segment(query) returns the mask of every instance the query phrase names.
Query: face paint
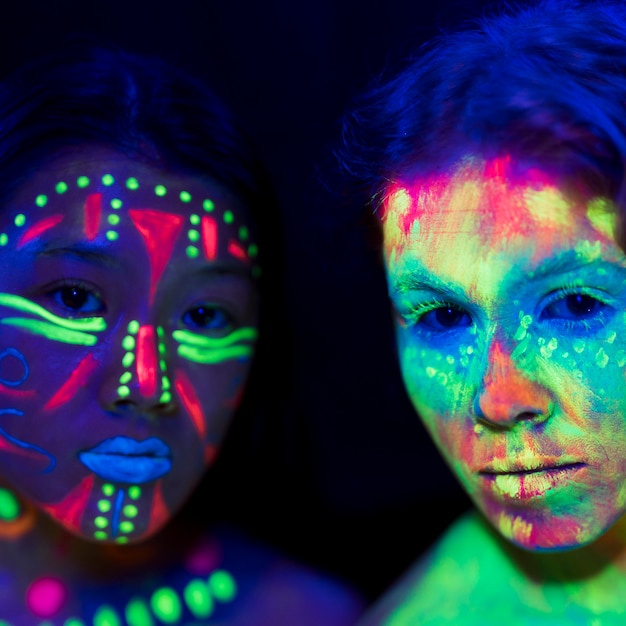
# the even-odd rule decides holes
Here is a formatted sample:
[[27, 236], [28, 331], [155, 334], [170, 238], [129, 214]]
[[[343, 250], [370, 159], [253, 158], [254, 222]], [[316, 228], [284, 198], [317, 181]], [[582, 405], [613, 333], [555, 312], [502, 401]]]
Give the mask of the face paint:
[[469, 159], [448, 173], [389, 187], [383, 220], [385, 261], [391, 298], [396, 312], [400, 364], [408, 394], [446, 460], [480, 510], [504, 536], [527, 549], [561, 549], [587, 544], [605, 532], [626, 510], [626, 406], [623, 367], [626, 362], [626, 259], [615, 238], [607, 201], [574, 194], [551, 175], [534, 169], [515, 174], [508, 159], [491, 162]]
[[[248, 228], [245, 209], [215, 184], [185, 176], [166, 174], [105, 150], [86, 149], [43, 168], [13, 197], [12, 204], [0, 213], [0, 370], [0, 477], [71, 532], [92, 540], [123, 542], [140, 540], [157, 531], [180, 508], [213, 459], [229, 426], [254, 353], [258, 307], [256, 249]], [[177, 372], [175, 385], [170, 384], [170, 372]]]

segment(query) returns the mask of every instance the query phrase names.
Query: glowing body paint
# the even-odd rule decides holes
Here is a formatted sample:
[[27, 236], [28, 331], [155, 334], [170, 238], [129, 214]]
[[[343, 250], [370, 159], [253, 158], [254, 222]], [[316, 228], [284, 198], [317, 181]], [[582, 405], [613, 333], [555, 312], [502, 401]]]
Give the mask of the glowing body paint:
[[[71, 532], [100, 541], [133, 541], [155, 533], [167, 522], [216, 455], [245, 381], [257, 334], [254, 276], [257, 251], [246, 226], [217, 188], [196, 180], [161, 174], [116, 155], [112, 160], [60, 161], [32, 179], [38, 194], [25, 187], [14, 198], [21, 211], [0, 222], [2, 241], [0, 263], [19, 271], [0, 271], [0, 328], [4, 329], [3, 339], [25, 351], [36, 366], [26, 385], [18, 362], [11, 363], [9, 385], [0, 380], [0, 396], [9, 402], [0, 405], [0, 470], [12, 484], [21, 484], [31, 501]], [[97, 448], [107, 441], [158, 441], [172, 452], [166, 456], [138, 456], [123, 447], [113, 452]], [[221, 302], [241, 302], [236, 311], [220, 312]], [[73, 447], [74, 460], [71, 472], [65, 471], [68, 455], [65, 446]], [[248, 322], [232, 329], [225, 322], [236, 317]], [[55, 479], [48, 486], [35, 478], [44, 472]], [[101, 491], [104, 484], [112, 486], [116, 496], [103, 497]], [[203, 315], [189, 315], [190, 308], [208, 312], [206, 329]], [[168, 370], [179, 372], [176, 387], [171, 386]], [[139, 500], [131, 497], [139, 483], [143, 488]], [[187, 254], [190, 245], [200, 252], [192, 258]], [[138, 420], [126, 419], [136, 411], [141, 406]], [[66, 433], [67, 443], [51, 433]], [[148, 430], [139, 427], [147, 419]]]
[[527, 549], [547, 549], [580, 546], [599, 537], [625, 511], [626, 471], [621, 461], [626, 451], [624, 380], [620, 361], [626, 347], [626, 320], [622, 310], [626, 295], [626, 259], [605, 220], [587, 218], [586, 203], [595, 199], [565, 196], [556, 181], [535, 170], [525, 175], [513, 174], [506, 159], [486, 164], [468, 158], [450, 173], [390, 188], [383, 221], [385, 260], [391, 296], [397, 315], [397, 334], [401, 367], [408, 394], [440, 450], [476, 505], [504, 536]]

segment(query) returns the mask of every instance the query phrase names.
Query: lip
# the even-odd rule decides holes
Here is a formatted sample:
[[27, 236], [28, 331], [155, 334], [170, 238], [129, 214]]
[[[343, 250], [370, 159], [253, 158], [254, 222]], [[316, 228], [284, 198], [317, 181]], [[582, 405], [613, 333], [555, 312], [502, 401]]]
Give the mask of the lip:
[[80, 452], [77, 457], [87, 468], [103, 479], [119, 483], [142, 484], [161, 477], [170, 471], [172, 466], [171, 451], [165, 442], [158, 438], [152, 437], [142, 441], [123, 436], [117, 436], [103, 441], [91, 449]]
[[566, 462], [527, 464], [513, 464], [505, 470], [498, 470], [486, 469], [479, 472], [481, 478], [496, 497], [511, 500], [522, 501], [541, 497], [553, 490], [565, 487], [581, 478], [587, 467], [584, 462]]

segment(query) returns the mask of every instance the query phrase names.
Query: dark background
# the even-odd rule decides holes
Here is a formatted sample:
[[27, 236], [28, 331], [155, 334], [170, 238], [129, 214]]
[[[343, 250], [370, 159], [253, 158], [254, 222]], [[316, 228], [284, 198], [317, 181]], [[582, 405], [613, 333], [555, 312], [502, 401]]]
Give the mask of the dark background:
[[396, 363], [382, 273], [365, 237], [354, 226], [351, 212], [326, 185], [333, 166], [329, 160], [340, 114], [366, 81], [425, 40], [498, 3], [475, 0], [264, 0], [222, 0], [151, 2], [147, 0], [28, 0], [4, 5], [0, 25], [0, 75], [28, 58], [42, 53], [69, 33], [92, 34], [136, 51], [168, 56], [205, 78], [244, 119], [266, 158], [279, 190], [287, 229], [289, 312], [297, 357], [293, 366], [298, 383], [286, 387], [287, 409], [275, 417], [275, 445], [262, 453], [272, 457], [272, 483], [250, 488], [267, 490], [265, 511], [247, 512], [243, 524], [296, 557], [350, 580], [373, 599], [469, 504], [435, 450], [405, 397]]

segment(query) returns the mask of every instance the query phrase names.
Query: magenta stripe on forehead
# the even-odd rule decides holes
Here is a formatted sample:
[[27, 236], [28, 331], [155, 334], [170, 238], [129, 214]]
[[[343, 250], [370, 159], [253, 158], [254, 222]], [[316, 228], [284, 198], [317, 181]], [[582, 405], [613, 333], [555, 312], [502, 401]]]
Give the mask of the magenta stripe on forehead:
[[146, 245], [149, 257], [151, 269], [151, 300], [155, 292], [157, 284], [171, 256], [174, 246], [182, 228], [184, 220], [183, 216], [151, 209], [130, 209], [128, 213], [135, 226], [142, 236]]
[[17, 249], [19, 249], [27, 243], [38, 237], [46, 231], [60, 223], [64, 219], [64, 215], [60, 214], [56, 214], [42, 219], [36, 223], [23, 233], [17, 244]]
[[84, 232], [88, 240], [92, 240], [97, 236], [99, 228], [100, 218], [102, 210], [102, 193], [94, 193], [87, 196], [84, 206]]

